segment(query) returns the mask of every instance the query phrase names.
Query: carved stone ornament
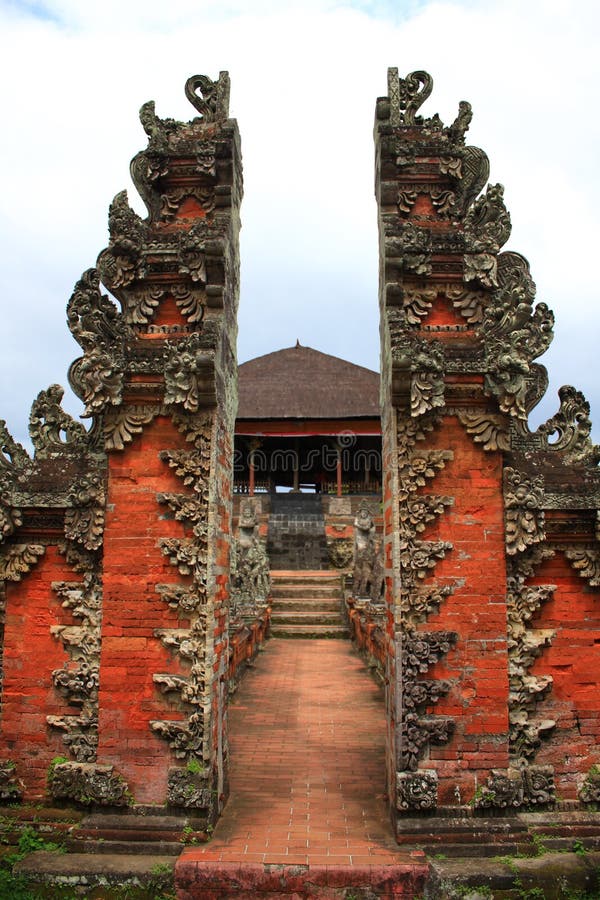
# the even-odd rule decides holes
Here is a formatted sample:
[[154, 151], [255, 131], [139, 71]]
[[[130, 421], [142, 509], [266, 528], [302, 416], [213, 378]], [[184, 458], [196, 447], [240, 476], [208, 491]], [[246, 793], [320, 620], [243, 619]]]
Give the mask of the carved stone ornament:
[[454, 632], [408, 632], [403, 640], [402, 659], [403, 706], [402, 713], [400, 757], [402, 771], [417, 771], [418, 763], [430, 743], [443, 744], [449, 740], [453, 732], [454, 723], [450, 718], [439, 716], [424, 716], [423, 711], [448, 692], [451, 684], [441, 681], [424, 681], [419, 677], [447, 653], [456, 640], [457, 636]]
[[341, 538], [329, 541], [327, 545], [328, 556], [331, 564], [334, 568], [341, 570], [351, 568], [354, 554], [353, 541]]
[[167, 741], [176, 758], [185, 759], [191, 756], [195, 757], [202, 754], [204, 742], [204, 727], [203, 716], [201, 712], [195, 712], [188, 719], [171, 721], [165, 720], [155, 720], [150, 722], [151, 729]]
[[131, 443], [137, 435], [141, 433], [145, 424], [150, 424], [161, 409], [154, 406], [143, 405], [141, 406], [133, 406], [121, 407], [116, 410], [108, 410], [104, 417], [103, 426], [105, 445], [105, 450], [123, 450], [127, 444]]
[[206, 123], [222, 121], [228, 119], [229, 111], [230, 81], [228, 72], [220, 71], [217, 81], [214, 81], [205, 75], [193, 75], [187, 81], [185, 87], [186, 97], [202, 116], [202, 120]]
[[8, 430], [5, 420], [0, 419], [0, 473], [10, 473], [20, 469], [25, 469], [31, 467], [32, 461], [24, 447], [13, 439]]
[[22, 512], [11, 504], [11, 490], [2, 490], [2, 470], [0, 466], [0, 545], [16, 531], [22, 523]]
[[102, 252], [98, 258], [97, 265], [104, 284], [118, 296], [122, 290], [136, 281], [144, 278], [147, 274], [144, 256], [142, 252], [147, 233], [147, 227], [140, 217], [129, 206], [126, 191], [122, 191], [116, 195], [109, 208], [109, 224], [110, 240], [109, 247]]
[[506, 552], [511, 555], [523, 551], [533, 544], [545, 540], [543, 503], [544, 495], [544, 479], [542, 475], [529, 478], [510, 467], [505, 467], [504, 474], [505, 522], [506, 534]]
[[24, 788], [24, 784], [16, 775], [16, 768], [15, 763], [11, 760], [2, 760], [0, 763], [0, 802], [3, 804], [9, 804], [18, 803], [22, 798]]
[[482, 809], [495, 808], [499, 809], [518, 808], [531, 805], [542, 806], [552, 805], [555, 801], [554, 774], [552, 766], [533, 766], [522, 763], [519, 767], [510, 768], [505, 771], [501, 770], [492, 770], [485, 785], [481, 787], [475, 801], [475, 807]]
[[508, 580], [507, 608], [508, 638], [507, 642], [509, 665], [509, 701], [510, 747], [511, 755], [518, 760], [534, 758], [543, 738], [548, 736], [555, 726], [555, 720], [538, 718], [537, 707], [551, 689], [554, 679], [549, 675], [532, 675], [531, 670], [535, 661], [550, 644], [555, 633], [547, 629], [530, 628], [531, 620], [542, 604], [551, 599], [556, 589], [556, 585], [525, 585], [523, 577], [510, 576]]
[[475, 443], [481, 444], [483, 450], [491, 452], [498, 451], [508, 451], [510, 447], [510, 439], [505, 415], [469, 410], [457, 410], [457, 418], [465, 428]]
[[198, 334], [194, 334], [174, 342], [166, 342], [164, 354], [164, 366], [165, 390], [164, 401], [166, 405], [179, 404], [191, 412], [197, 412], [202, 401], [212, 397], [212, 360], [208, 357]]
[[49, 772], [48, 783], [50, 794], [54, 800], [72, 801], [85, 806], [93, 805], [123, 807], [129, 805], [130, 801], [127, 783], [115, 771], [113, 765], [99, 765], [91, 763], [68, 762], [54, 765]]
[[102, 545], [105, 515], [105, 499], [104, 478], [98, 473], [93, 473], [79, 479], [71, 487], [67, 495], [67, 503], [72, 507], [65, 511], [65, 534], [66, 538], [81, 544], [88, 550], [97, 550]]
[[600, 771], [597, 766], [593, 766], [588, 773], [580, 788], [578, 793], [580, 801], [587, 804], [596, 804], [600, 803]]
[[527, 407], [526, 400], [532, 361], [548, 349], [551, 342], [554, 316], [545, 304], [539, 304], [532, 310], [532, 301], [535, 295], [535, 286], [530, 275], [527, 260], [518, 253], [506, 252], [497, 256], [498, 270], [498, 288], [485, 309], [482, 330], [488, 367], [486, 386], [488, 392], [497, 397], [501, 411], [521, 419], [526, 419]]
[[354, 536], [355, 534], [352, 592], [354, 599], [370, 600], [368, 611], [373, 612], [372, 604], [379, 605], [383, 601], [384, 590], [383, 544], [377, 537], [375, 526], [371, 512], [364, 502], [359, 508], [354, 524]]
[[44, 554], [46, 549], [44, 545], [34, 544], [14, 544], [4, 547], [0, 552], [0, 581], [20, 581], [33, 567]]
[[76, 421], [62, 409], [61, 404], [64, 393], [63, 389], [60, 385], [54, 384], [44, 391], [40, 392], [32, 405], [29, 421], [29, 433], [38, 458], [43, 458], [54, 455], [59, 455], [69, 449], [85, 450], [88, 446], [88, 433], [82, 424]]
[[256, 536], [249, 544], [243, 544], [238, 540], [234, 543], [233, 554], [233, 563], [231, 567], [231, 605], [240, 615], [253, 617], [262, 612], [267, 605], [271, 590], [270, 571], [269, 559], [263, 542]]
[[211, 793], [207, 771], [191, 771], [187, 768], [173, 767], [169, 769], [168, 776], [167, 803], [170, 805], [187, 809], [205, 809], [211, 806]]
[[102, 590], [99, 577], [88, 570], [82, 581], [53, 583], [52, 587], [59, 599], [63, 608], [71, 611], [76, 625], [56, 625], [51, 627], [51, 632], [56, 639], [61, 640], [71, 659], [61, 668], [53, 671], [52, 678], [56, 690], [70, 705], [79, 708], [79, 715], [47, 716], [49, 726], [63, 732], [63, 742], [77, 762], [93, 762], [96, 758], [98, 738], [98, 696], [102, 607]]
[[[538, 434], [545, 436], [548, 449], [560, 453], [562, 458], [566, 463], [596, 466], [600, 460], [600, 446], [592, 444], [591, 433], [590, 406], [582, 393], [571, 386], [567, 385], [560, 388], [558, 392], [560, 401], [559, 411], [545, 423], [538, 428]], [[548, 441], [552, 436], [552, 442]]]
[[435, 809], [437, 805], [438, 780], [436, 770], [424, 770], [410, 772], [396, 772], [397, 807], [400, 811], [415, 812]]
[[487, 192], [473, 203], [464, 220], [466, 246], [470, 253], [477, 254], [491, 253], [496, 254], [509, 238], [511, 231], [510, 217], [503, 200], [504, 190], [502, 184], [488, 185]]
[[600, 587], [600, 548], [589, 549], [574, 547], [565, 548], [565, 555], [573, 568], [579, 576], [587, 580], [591, 587]]
[[73, 363], [69, 370], [69, 381], [74, 391], [85, 403], [85, 416], [91, 416], [101, 411], [108, 405], [117, 405], [121, 403], [124, 377], [123, 343], [130, 333], [124, 318], [107, 296], [102, 294], [99, 287], [99, 275], [95, 268], [85, 272], [77, 284], [67, 306], [67, 319], [71, 332], [84, 351], [84, 356]]

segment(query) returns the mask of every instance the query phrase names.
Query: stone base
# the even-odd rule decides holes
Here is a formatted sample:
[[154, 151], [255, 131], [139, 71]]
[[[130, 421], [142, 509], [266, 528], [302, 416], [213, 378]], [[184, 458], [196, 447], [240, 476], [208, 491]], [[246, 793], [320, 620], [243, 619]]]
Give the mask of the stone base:
[[333, 900], [346, 898], [352, 894], [358, 897], [409, 898], [422, 896], [430, 868], [423, 858], [412, 859], [408, 853], [405, 860], [393, 865], [334, 866], [318, 865], [253, 864], [218, 862], [206, 862], [195, 849], [186, 849], [176, 863], [175, 882], [178, 896], [191, 900], [220, 900], [224, 897], [232, 898], [239, 897], [283, 898], [289, 896], [295, 900]]

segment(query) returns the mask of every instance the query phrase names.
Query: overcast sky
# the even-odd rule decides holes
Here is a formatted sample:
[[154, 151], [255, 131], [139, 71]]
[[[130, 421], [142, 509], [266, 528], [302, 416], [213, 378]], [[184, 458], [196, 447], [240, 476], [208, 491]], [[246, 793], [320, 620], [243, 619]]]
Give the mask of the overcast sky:
[[[376, 210], [373, 195], [373, 119], [375, 98], [386, 93], [386, 67], [397, 66], [402, 74], [424, 68], [434, 77], [434, 91], [423, 112], [452, 122], [460, 99], [470, 100], [475, 113], [467, 141], [483, 148], [491, 160], [491, 183], [502, 182], [514, 229], [508, 246], [528, 257], [539, 295], [556, 313], [555, 341], [543, 360], [550, 372], [550, 389], [534, 420], [536, 424], [556, 412], [558, 386], [571, 382], [591, 400], [596, 440], [600, 442], [600, 390], [597, 373], [600, 290], [595, 272], [600, 214], [599, 142], [600, 6], [595, 0], [492, 0], [455, 2], [410, 0], [303, 0], [302, 4], [278, 0], [0, 0], [0, 88], [3, 138], [0, 142], [0, 271], [3, 341], [0, 363], [0, 413], [17, 439], [26, 440], [29, 408], [38, 391], [56, 381], [65, 385], [68, 365], [80, 353], [65, 324], [65, 306], [76, 281], [107, 243], [107, 205], [126, 186], [132, 206], [146, 214], [129, 177], [129, 159], [147, 143], [137, 115], [141, 103], [154, 98], [159, 116], [188, 120], [196, 114], [182, 93], [188, 75], [229, 70], [232, 82], [231, 111], [241, 129], [245, 184], [241, 236], [242, 272], [238, 354], [241, 361], [299, 342], [374, 369], [379, 367]], [[78, 415], [82, 404], [71, 396], [64, 405]]]

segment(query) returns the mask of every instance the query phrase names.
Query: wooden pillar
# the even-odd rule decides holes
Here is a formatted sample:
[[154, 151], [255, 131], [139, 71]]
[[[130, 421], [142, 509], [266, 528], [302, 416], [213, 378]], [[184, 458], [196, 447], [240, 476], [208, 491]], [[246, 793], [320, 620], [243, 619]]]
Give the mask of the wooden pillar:
[[336, 461], [336, 471], [337, 493], [337, 497], [342, 497], [342, 464], [341, 449], [338, 447], [336, 451], [337, 456]]

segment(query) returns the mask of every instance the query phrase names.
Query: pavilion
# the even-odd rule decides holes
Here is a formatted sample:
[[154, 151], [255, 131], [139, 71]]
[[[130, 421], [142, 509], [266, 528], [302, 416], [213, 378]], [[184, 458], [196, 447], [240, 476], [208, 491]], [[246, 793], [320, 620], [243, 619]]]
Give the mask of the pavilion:
[[304, 346], [297, 341], [296, 345], [255, 358], [240, 365], [238, 371], [239, 405], [235, 428], [234, 476], [236, 493], [250, 494], [292, 490], [338, 495], [349, 494], [379, 493], [381, 485], [381, 429], [378, 373], [358, 365]]

